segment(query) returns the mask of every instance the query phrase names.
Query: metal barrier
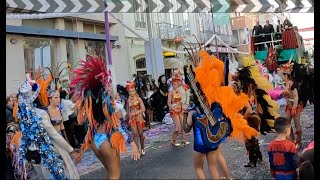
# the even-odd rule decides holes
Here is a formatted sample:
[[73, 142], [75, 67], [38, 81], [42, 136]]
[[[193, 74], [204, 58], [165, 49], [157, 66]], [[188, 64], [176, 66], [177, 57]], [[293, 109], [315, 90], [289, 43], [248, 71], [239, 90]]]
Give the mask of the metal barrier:
[[274, 46], [275, 48], [275, 43], [280, 42], [280, 44], [282, 44], [282, 40], [281, 39], [277, 40], [276, 41], [275, 35], [280, 35], [278, 34], [282, 35], [282, 33], [278, 32], [274, 32], [276, 33], [272, 33], [257, 35], [253, 35], [254, 38], [258, 37], [262, 37], [260, 36], [264, 37], [268, 35], [271, 35], [271, 41], [266, 41], [262, 40], [264, 41], [258, 43], [254, 43], [255, 46], [258, 45], [264, 44], [266, 46], [267, 43], [271, 43], [273, 48]]
[[[255, 46], [258, 45], [264, 44], [266, 46], [267, 43], [271, 43], [273, 48], [274, 46], [275, 48], [275, 43], [280, 42], [278, 43], [282, 44], [282, 40], [281, 39], [277, 40], [276, 41], [275, 35], [280, 35], [278, 34], [282, 35], [282, 33], [278, 32], [274, 32], [276, 33], [272, 33], [257, 35], [253, 35], [254, 39], [256, 37], [261, 37], [259, 36], [265, 37], [267, 35], [271, 35], [271, 41], [266, 41], [262, 40], [264, 41], [258, 43], [254, 43]], [[303, 49], [299, 39], [298, 40], [299, 36], [299, 35], [296, 31], [296, 38], [298, 46], [299, 49]]]

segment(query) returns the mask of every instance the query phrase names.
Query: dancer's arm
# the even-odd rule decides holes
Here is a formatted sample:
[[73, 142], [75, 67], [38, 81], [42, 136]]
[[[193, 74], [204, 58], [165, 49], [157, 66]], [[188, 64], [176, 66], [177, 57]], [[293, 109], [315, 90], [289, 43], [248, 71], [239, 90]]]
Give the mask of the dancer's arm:
[[293, 91], [293, 100], [294, 100], [292, 109], [291, 110], [291, 115], [294, 116], [297, 114], [297, 110], [299, 98], [297, 89], [295, 88]]
[[140, 110], [136, 111], [135, 113], [136, 115], [141, 114], [145, 112], [145, 106], [141, 98], [140, 97], [136, 98], [138, 99], [140, 106]]
[[298, 92], [296, 88], [293, 90], [293, 100], [294, 98], [293, 108], [297, 108], [299, 99]]
[[130, 134], [126, 126], [125, 126], [123, 118], [122, 119], [121, 117], [120, 122], [117, 127], [117, 129], [123, 136], [128, 144], [130, 144], [132, 148], [132, 156], [134, 160], [136, 160], [140, 159], [140, 154], [137, 146]]
[[171, 100], [172, 96], [172, 92], [170, 91], [168, 95], [168, 99], [167, 103], [170, 110], [172, 109], [172, 105]]
[[186, 133], [189, 133], [192, 128], [192, 124], [193, 124], [192, 120], [192, 116], [195, 111], [193, 110], [189, 111], [188, 113], [184, 113], [183, 124], [183, 128]]
[[48, 134], [51, 138], [53, 140], [62, 148], [63, 148], [69, 153], [73, 152], [74, 150], [67, 142], [58, 132], [51, 123], [50, 120], [49, 116], [46, 111], [42, 111], [41, 114], [43, 127], [45, 128]]
[[247, 119], [250, 115], [252, 111], [252, 109], [250, 103], [248, 102], [246, 106], [246, 111], [244, 115], [244, 119]]

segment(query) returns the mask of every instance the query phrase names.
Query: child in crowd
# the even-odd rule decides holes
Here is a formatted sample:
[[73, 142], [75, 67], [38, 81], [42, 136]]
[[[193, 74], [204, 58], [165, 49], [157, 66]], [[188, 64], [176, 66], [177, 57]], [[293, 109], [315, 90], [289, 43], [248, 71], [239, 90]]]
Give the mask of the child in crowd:
[[274, 127], [276, 131], [277, 135], [276, 139], [272, 141], [271, 142], [268, 147], [268, 151], [270, 167], [271, 173], [275, 180], [285, 179], [292, 180], [297, 179], [297, 174], [296, 169], [298, 168], [297, 157], [297, 150], [294, 143], [286, 139], [289, 137], [291, 130], [290, 132], [291, 125], [289, 120], [283, 117], [278, 117], [275, 121]]
[[[299, 174], [298, 172], [299, 178], [297, 179], [302, 180], [314, 180], [314, 148], [309, 146], [311, 145], [309, 144], [308, 148], [304, 149], [299, 161]], [[312, 144], [311, 146], [313, 145], [313, 141], [311, 144]]]

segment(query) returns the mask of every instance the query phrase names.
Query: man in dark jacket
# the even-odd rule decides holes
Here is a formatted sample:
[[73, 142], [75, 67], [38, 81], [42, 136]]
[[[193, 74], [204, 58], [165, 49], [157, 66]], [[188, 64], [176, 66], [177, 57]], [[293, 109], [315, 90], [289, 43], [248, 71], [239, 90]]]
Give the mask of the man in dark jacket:
[[[263, 37], [262, 36], [258, 36], [258, 35], [262, 35], [263, 33], [263, 29], [261, 25], [260, 26], [259, 21], [257, 21], [256, 24], [253, 29], [252, 34], [253, 36], [257, 36], [258, 37], [254, 37], [254, 43], [261, 43], [263, 41]], [[255, 45], [255, 51], [262, 51], [264, 48], [263, 49], [264, 45], [262, 44], [258, 44], [260, 45]]]
[[6, 100], [6, 124], [8, 125], [10, 123], [14, 123], [13, 110], [14, 102], [11, 97], [7, 97]]
[[[284, 29], [283, 24], [282, 25], [279, 19], [277, 22], [278, 23], [276, 29], [277, 34], [276, 35], [276, 40], [281, 40], [282, 38], [282, 33]], [[276, 44], [280, 44], [278, 41]]]
[[[263, 30], [265, 35], [264, 38], [265, 42], [270, 41], [272, 40], [271, 35], [270, 33], [274, 33], [274, 28], [272, 24], [269, 24], [269, 20], [266, 20], [266, 25], [265, 25]], [[272, 43], [266, 43], [269, 50], [271, 44]]]

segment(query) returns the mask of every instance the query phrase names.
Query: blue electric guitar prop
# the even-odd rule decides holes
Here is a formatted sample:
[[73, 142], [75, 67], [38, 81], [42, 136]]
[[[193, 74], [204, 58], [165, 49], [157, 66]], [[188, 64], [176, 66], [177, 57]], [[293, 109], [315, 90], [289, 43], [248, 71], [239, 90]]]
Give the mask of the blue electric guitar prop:
[[222, 107], [217, 103], [212, 103], [211, 109], [202, 94], [200, 89], [197, 86], [193, 71], [191, 65], [185, 65], [184, 69], [186, 77], [186, 82], [192, 89], [195, 95], [199, 102], [204, 114], [198, 114], [195, 116], [193, 116], [193, 120], [195, 123], [201, 130], [204, 142], [207, 147], [213, 148], [217, 148], [227, 137], [232, 131], [231, 123], [229, 119], [224, 115], [222, 111]]

